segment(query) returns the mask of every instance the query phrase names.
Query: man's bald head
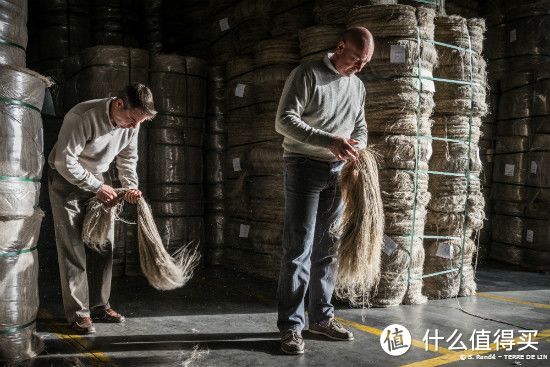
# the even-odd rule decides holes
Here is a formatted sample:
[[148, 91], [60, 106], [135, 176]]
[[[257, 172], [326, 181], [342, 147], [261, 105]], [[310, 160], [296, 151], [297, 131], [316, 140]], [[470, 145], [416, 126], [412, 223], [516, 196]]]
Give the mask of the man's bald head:
[[335, 67], [341, 74], [349, 76], [356, 73], [360, 72], [367, 62], [368, 63], [372, 57], [374, 50], [374, 42], [372, 34], [364, 27], [351, 27], [342, 33], [333, 55], [331, 59]]

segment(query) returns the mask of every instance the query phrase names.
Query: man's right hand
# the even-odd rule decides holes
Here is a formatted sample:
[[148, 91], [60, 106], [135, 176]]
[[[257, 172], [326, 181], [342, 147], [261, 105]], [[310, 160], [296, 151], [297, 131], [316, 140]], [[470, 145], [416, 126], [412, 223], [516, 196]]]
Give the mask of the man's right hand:
[[114, 189], [110, 186], [105, 184], [103, 184], [98, 191], [97, 190], [96, 196], [102, 203], [108, 206], [113, 206], [116, 204], [118, 195], [117, 194]]
[[357, 150], [352, 146], [360, 143], [353, 139], [348, 139], [341, 137], [335, 137], [331, 143], [328, 147], [333, 154], [340, 160], [353, 160], [357, 159], [358, 155], [357, 154]]

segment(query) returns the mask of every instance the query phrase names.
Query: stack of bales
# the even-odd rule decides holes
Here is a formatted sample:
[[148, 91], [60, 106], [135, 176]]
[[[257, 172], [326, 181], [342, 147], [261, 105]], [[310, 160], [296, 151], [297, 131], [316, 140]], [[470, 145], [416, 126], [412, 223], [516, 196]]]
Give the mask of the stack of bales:
[[225, 67], [221, 66], [209, 67], [208, 80], [208, 91], [207, 116], [205, 140], [205, 242], [207, 249], [207, 263], [219, 266], [224, 243], [225, 214], [224, 207], [224, 174], [223, 170], [225, 154], [225, 132], [226, 92]]
[[[96, 46], [81, 50], [78, 54], [65, 60], [64, 66], [65, 84], [64, 106], [66, 111], [78, 103], [89, 100], [114, 96], [128, 84], [140, 82], [147, 85], [149, 77], [149, 55], [146, 50], [136, 49], [119, 46]], [[121, 222], [117, 222], [115, 229], [115, 234], [113, 275], [132, 274], [138, 273], [137, 240], [137, 229], [135, 225]], [[138, 175], [140, 182], [140, 189], [144, 190], [147, 179], [147, 161], [143, 159], [147, 154], [147, 123], [140, 126], [139, 141], [139, 148]], [[127, 205], [123, 216], [133, 221], [136, 214], [133, 206]], [[120, 186], [114, 165], [109, 172], [114, 187]]]
[[306, 62], [320, 59], [329, 51], [333, 50], [343, 30], [343, 27], [339, 27], [328, 25], [319, 25], [310, 27], [300, 30], [299, 34], [300, 52], [300, 62]]
[[163, 0], [143, 0], [142, 19], [144, 19], [145, 25], [145, 33], [143, 41], [144, 43], [143, 47], [148, 50], [153, 54], [160, 54], [163, 48], [162, 43], [162, 34], [161, 17]]
[[431, 131], [434, 87], [432, 80], [418, 79], [418, 75], [430, 77], [438, 58], [433, 43], [435, 10], [426, 8], [417, 8], [406, 5], [373, 5], [351, 9], [348, 19], [348, 26], [366, 26], [376, 36], [376, 46], [372, 60], [359, 75], [365, 84], [367, 94], [365, 112], [368, 117], [369, 144], [380, 153], [380, 183], [385, 215], [385, 233], [394, 241], [393, 245], [388, 243], [383, 247], [381, 273], [381, 280], [376, 294], [372, 297], [372, 305], [384, 307], [407, 303], [422, 303], [427, 299], [421, 294], [424, 251], [422, 240], [426, 215], [426, 206], [429, 200], [427, 170], [433, 142], [428, 138], [417, 139], [417, 134], [429, 138]]
[[140, 0], [92, 0], [91, 5], [91, 37], [93, 45], [115, 45], [131, 47], [138, 47], [141, 42], [141, 29], [142, 25], [139, 20], [140, 4]]
[[498, 12], [490, 8], [486, 9], [488, 19], [492, 20], [488, 34], [488, 45], [491, 45], [489, 78], [496, 93], [495, 103], [497, 120], [491, 193], [493, 211], [490, 253], [491, 258], [523, 267], [530, 270], [548, 270], [550, 261], [548, 197], [545, 193], [548, 187], [547, 168], [544, 163], [548, 161], [547, 153], [549, 128], [548, 117], [548, 74], [550, 58], [547, 51], [550, 47], [545, 30], [550, 28], [549, 1], [525, 1], [520, 3], [509, 1], [500, 1]]
[[[2, 86], [0, 93], [0, 140], [2, 144], [0, 155], [0, 289], [2, 296], [0, 302], [0, 362], [14, 362], [34, 357], [41, 352], [44, 346], [40, 338], [35, 334], [36, 320], [39, 305], [38, 284], [38, 260], [37, 249], [40, 227], [44, 213], [38, 208], [42, 168], [44, 163], [41, 113], [45, 89], [50, 85], [42, 76], [25, 69], [18, 62], [14, 65], [0, 65], [0, 82]], [[1, 49], [2, 60], [9, 60], [5, 56], [5, 49]]]
[[209, 56], [209, 61], [211, 64], [224, 65], [229, 59], [235, 55], [232, 45], [232, 38], [230, 30], [229, 19], [233, 8], [237, 1], [238, 0], [219, 1], [211, 0], [209, 4], [209, 9], [210, 19], [212, 19], [208, 33], [210, 41], [208, 47], [210, 58]]
[[472, 262], [477, 250], [475, 244], [474, 234], [483, 227], [484, 211], [484, 198], [482, 193], [480, 180], [481, 164], [479, 157], [478, 146], [480, 135], [481, 117], [487, 113], [486, 94], [486, 64], [481, 55], [485, 28], [484, 20], [479, 18], [468, 19], [458, 16], [441, 16], [436, 18], [435, 36], [437, 41], [452, 45], [460, 49], [438, 45], [439, 64], [435, 71], [435, 77], [458, 82], [462, 84], [445, 81], [438, 83], [436, 89], [432, 133], [433, 137], [453, 140], [435, 140], [429, 167], [434, 173], [430, 179], [429, 188], [431, 199], [428, 208], [426, 231], [427, 238], [424, 243], [426, 254], [424, 272], [427, 276], [424, 280], [424, 294], [435, 299], [472, 295], [476, 289]]
[[26, 0], [14, 2], [8, 1], [0, 2], [0, 12], [2, 19], [0, 30], [0, 64], [6, 64], [21, 67], [26, 67], [26, 50], [28, 38], [27, 24], [28, 5]]
[[203, 61], [197, 58], [174, 55], [157, 55], [151, 57], [150, 76], [150, 84], [153, 94], [158, 115], [148, 126], [148, 147], [149, 181], [148, 196], [159, 232], [168, 251], [173, 254], [188, 245], [202, 245], [204, 225], [203, 215], [204, 211], [203, 192], [203, 134], [206, 116], [207, 67]]
[[271, 16], [272, 4], [272, 0], [242, 0], [233, 7], [224, 9], [213, 14], [214, 21], [210, 31], [210, 41], [209, 54], [213, 56], [213, 63], [220, 64], [227, 62], [234, 55], [252, 55], [258, 42], [262, 40], [270, 37], [272, 20]]
[[280, 259], [284, 210], [284, 203], [282, 179], [282, 157], [281, 136], [275, 132], [274, 125], [277, 106], [286, 79], [299, 60], [297, 40], [289, 38], [278, 38], [260, 42], [255, 49], [255, 58], [234, 58], [228, 62], [226, 72], [228, 81], [227, 92], [227, 103], [228, 109], [226, 122], [227, 140], [227, 149], [225, 162], [226, 227], [225, 234], [226, 246], [223, 253], [224, 263], [238, 270], [267, 278], [275, 279], [278, 275]]
[[279, 37], [296, 39], [298, 35], [299, 30], [313, 25], [313, 0], [273, 0], [273, 6], [274, 12], [271, 34], [274, 37]]

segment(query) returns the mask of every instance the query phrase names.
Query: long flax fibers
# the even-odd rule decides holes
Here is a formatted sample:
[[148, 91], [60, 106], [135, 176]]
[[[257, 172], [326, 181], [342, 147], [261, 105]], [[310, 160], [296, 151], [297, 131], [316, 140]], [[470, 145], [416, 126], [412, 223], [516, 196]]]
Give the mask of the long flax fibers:
[[[179, 250], [173, 257], [166, 251], [152, 215], [151, 210], [145, 199], [141, 198], [137, 205], [138, 245], [141, 269], [151, 285], [155, 288], [161, 290], [171, 290], [184, 286], [192, 276], [195, 268], [198, 264], [200, 257], [196, 247], [189, 245]], [[114, 206], [109, 208], [102, 204], [95, 196], [89, 201], [83, 227], [82, 237], [85, 244], [92, 249], [99, 252], [104, 252], [105, 248], [111, 245], [107, 239], [107, 235], [114, 225], [115, 220], [120, 219], [118, 214], [122, 211], [123, 199]], [[120, 198], [124, 190], [117, 190]]]
[[337, 232], [340, 236], [337, 254], [337, 266], [335, 292], [337, 297], [348, 300], [352, 305], [360, 305], [364, 307], [368, 302], [368, 296], [371, 290], [376, 287], [380, 277], [381, 250], [384, 228], [384, 215], [379, 183], [377, 162], [373, 151], [369, 149], [360, 150], [357, 161], [349, 161], [342, 170], [340, 177], [340, 184], [344, 206], [343, 213], [337, 225]]

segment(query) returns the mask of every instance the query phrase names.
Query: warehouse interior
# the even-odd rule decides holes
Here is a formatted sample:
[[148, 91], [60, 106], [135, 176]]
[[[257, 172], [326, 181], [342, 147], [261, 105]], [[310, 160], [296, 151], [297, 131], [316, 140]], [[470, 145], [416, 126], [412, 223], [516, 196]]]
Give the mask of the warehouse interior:
[[[512, 365], [547, 366], [550, 355], [550, 13], [549, 0], [0, 0], [0, 294], [0, 362], [10, 366], [255, 366], [335, 365], [351, 366]], [[354, 332], [354, 342], [329, 341], [305, 331], [306, 354], [292, 357], [280, 352], [276, 296], [285, 212], [282, 136], [274, 130], [275, 114], [286, 79], [297, 65], [319, 59], [334, 48], [343, 30], [354, 25], [369, 28], [375, 39], [373, 59], [357, 74], [366, 88], [365, 111], [369, 145], [377, 153], [386, 238], [381, 248], [380, 280], [366, 307], [354, 307], [345, 299], [335, 299], [337, 320]], [[65, 114], [79, 102], [114, 96], [132, 82], [150, 86], [158, 115], [140, 126], [137, 174], [165, 248], [172, 256], [193, 247], [201, 256], [190, 282], [175, 290], [155, 290], [144, 275], [140, 258], [136, 207], [126, 203], [115, 224], [111, 305], [126, 316], [125, 324], [96, 324], [96, 334], [79, 335], [70, 330], [64, 316], [53, 216], [48, 193], [48, 155], [56, 142]], [[381, 351], [382, 331], [391, 324], [404, 325], [411, 333], [410, 350], [394, 357]], [[505, 351], [494, 338], [505, 330], [512, 330], [515, 348]], [[475, 332], [484, 331], [491, 337], [486, 349], [473, 348]], [[459, 332], [466, 350], [450, 348], [452, 336]], [[115, 187], [120, 185], [114, 163], [109, 171]], [[536, 346], [518, 351], [531, 337]], [[444, 338], [423, 340], [437, 331]]]

